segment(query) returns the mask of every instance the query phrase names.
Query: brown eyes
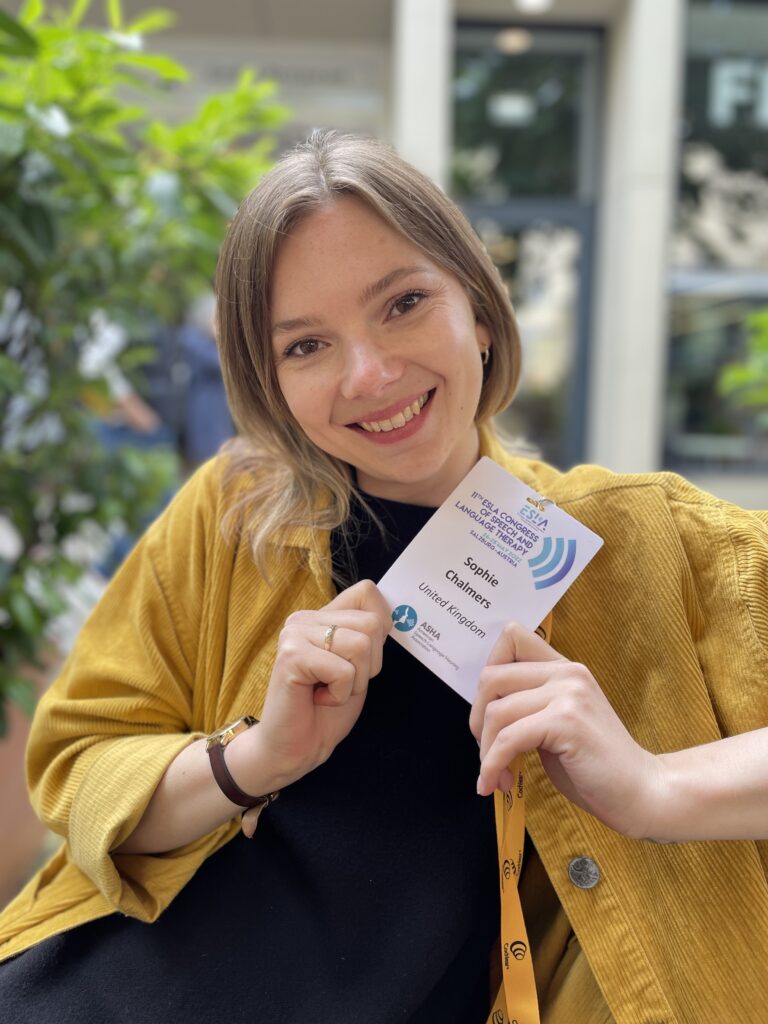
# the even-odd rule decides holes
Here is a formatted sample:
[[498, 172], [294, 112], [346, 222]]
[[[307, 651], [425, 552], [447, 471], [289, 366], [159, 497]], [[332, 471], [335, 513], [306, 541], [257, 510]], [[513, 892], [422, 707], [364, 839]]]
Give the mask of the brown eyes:
[[[392, 318], [397, 319], [407, 314], [417, 307], [423, 299], [428, 297], [428, 293], [421, 290], [411, 290], [394, 299], [390, 304], [388, 310], [388, 319]], [[302, 359], [317, 353], [326, 343], [314, 338], [304, 338], [291, 343], [285, 350], [283, 354], [283, 359], [296, 358]]]
[[315, 354], [320, 348], [322, 344], [318, 339], [310, 338], [297, 340], [286, 347], [283, 353], [283, 359], [296, 358], [304, 358]]
[[390, 308], [390, 313], [392, 309], [399, 309], [401, 314], [409, 312], [413, 309], [427, 296], [426, 292], [418, 290], [412, 290], [394, 300]]
[[311, 339], [304, 339], [296, 342], [294, 346], [291, 346], [291, 350], [302, 356], [311, 355], [319, 349], [321, 343], [316, 339], [309, 338]]

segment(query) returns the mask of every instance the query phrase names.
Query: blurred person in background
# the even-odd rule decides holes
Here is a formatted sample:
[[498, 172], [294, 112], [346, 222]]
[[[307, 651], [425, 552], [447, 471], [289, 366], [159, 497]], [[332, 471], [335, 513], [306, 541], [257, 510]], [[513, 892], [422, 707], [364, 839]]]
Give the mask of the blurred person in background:
[[[391, 1022], [587, 1024], [761, 1020], [768, 979], [768, 514], [744, 512], [669, 474], [624, 477], [590, 465], [564, 473], [506, 450], [491, 421], [512, 399], [520, 372], [520, 346], [512, 307], [495, 267], [460, 211], [437, 187], [380, 142], [320, 131], [281, 160], [240, 207], [222, 250], [217, 281], [218, 338], [230, 403], [241, 438], [195, 474], [130, 555], [82, 632], [73, 654], [36, 713], [28, 757], [32, 797], [41, 815], [67, 842], [0, 917], [0, 1006], [18, 1024], [56, 1013], [90, 1020]], [[485, 454], [603, 537], [605, 546], [538, 633], [509, 623], [493, 649], [472, 707], [387, 637], [393, 617], [375, 583], [480, 457]], [[525, 858], [513, 868], [528, 934], [500, 947], [499, 883], [514, 873], [498, 854], [495, 811], [506, 828], [506, 795], [517, 786], [507, 766], [528, 750]], [[502, 985], [514, 958], [530, 972]]]
[[[214, 336], [215, 298], [211, 292], [194, 299], [182, 326], [158, 329], [152, 341], [154, 357], [144, 368], [139, 389], [133, 386], [115, 363], [115, 357], [128, 342], [126, 331], [100, 312], [93, 317], [91, 342], [87, 349], [84, 369], [93, 376], [101, 376], [107, 381], [112, 405], [94, 420], [94, 432], [108, 451], [127, 446], [140, 448], [171, 447], [180, 455], [187, 474], [216, 454], [222, 444], [233, 436], [234, 428], [228, 407]], [[98, 567], [103, 576], [111, 577], [130, 551], [138, 538], [132, 534], [122, 533], [115, 537]], [[145, 525], [158, 515], [174, 495], [169, 490]]]
[[191, 305], [186, 321], [176, 333], [180, 356], [187, 371], [183, 414], [181, 448], [187, 465], [194, 469], [216, 454], [222, 444], [234, 436], [234, 427], [228, 406], [215, 339], [215, 296], [211, 293], [199, 296]]
[[[100, 444], [109, 452], [128, 447], [141, 449], [168, 448], [176, 449], [176, 435], [167, 401], [158, 408], [147, 400], [121, 370], [116, 359], [130, 341], [124, 327], [109, 317], [105, 310], [98, 310], [91, 316], [90, 327], [81, 347], [80, 370], [84, 377], [105, 380], [109, 400], [107, 404], [91, 404], [91, 427]], [[103, 577], [110, 578], [131, 550], [137, 539], [135, 535], [124, 531], [124, 527], [115, 531], [106, 541], [98, 555], [96, 570]], [[164, 366], [162, 348], [155, 346], [156, 361], [151, 366], [153, 381], [170, 379], [167, 372], [157, 372], [156, 365]], [[161, 513], [174, 493], [169, 490], [147, 518], [145, 526]], [[168, 392], [170, 387], [166, 382], [161, 390]]]

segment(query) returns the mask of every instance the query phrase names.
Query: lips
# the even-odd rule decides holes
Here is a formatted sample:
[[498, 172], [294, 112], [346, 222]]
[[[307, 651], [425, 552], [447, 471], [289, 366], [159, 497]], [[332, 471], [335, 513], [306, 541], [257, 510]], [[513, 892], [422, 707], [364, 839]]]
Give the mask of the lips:
[[369, 433], [389, 432], [403, 427], [415, 416], [420, 415], [422, 408], [429, 398], [429, 392], [425, 392], [410, 403], [405, 405], [390, 416], [358, 421], [357, 425]]

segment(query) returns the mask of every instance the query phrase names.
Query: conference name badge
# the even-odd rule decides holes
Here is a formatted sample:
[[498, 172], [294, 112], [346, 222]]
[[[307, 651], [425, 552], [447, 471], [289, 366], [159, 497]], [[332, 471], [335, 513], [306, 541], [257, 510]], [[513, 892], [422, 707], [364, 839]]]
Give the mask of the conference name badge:
[[392, 610], [391, 636], [470, 703], [476, 692], [478, 677], [503, 627], [512, 620], [532, 630], [538, 626], [602, 546], [602, 539], [485, 456], [476, 464], [377, 584]]

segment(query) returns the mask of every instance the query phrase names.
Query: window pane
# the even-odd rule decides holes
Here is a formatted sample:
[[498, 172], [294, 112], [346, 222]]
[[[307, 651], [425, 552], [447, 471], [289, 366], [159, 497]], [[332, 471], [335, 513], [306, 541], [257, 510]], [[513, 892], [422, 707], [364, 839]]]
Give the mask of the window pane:
[[532, 195], [591, 197], [595, 192], [596, 60], [598, 38], [595, 33], [533, 31], [510, 27], [490, 30], [459, 28], [454, 81], [454, 126], [453, 193], [456, 197], [495, 200]]
[[571, 462], [572, 448], [569, 443], [569, 416], [577, 339], [581, 237], [576, 229], [546, 221], [536, 222], [522, 229], [506, 230], [489, 215], [475, 222], [475, 227], [499, 269], [513, 301], [520, 329], [523, 353], [523, 373], [520, 389], [512, 405], [500, 419], [500, 424], [509, 435], [533, 442], [547, 460], [561, 466]]
[[741, 407], [722, 393], [718, 382], [723, 379], [726, 366], [744, 365], [748, 350], [746, 325], [755, 312], [768, 307], [768, 280], [752, 279], [751, 289], [728, 293], [726, 280], [719, 274], [699, 275], [694, 286], [686, 274], [678, 274], [680, 291], [672, 294], [671, 309], [672, 345], [669, 365], [665, 461], [668, 468], [683, 469], [693, 464], [716, 470], [743, 468], [745, 464], [768, 467], [768, 427], [759, 406]]
[[761, 407], [758, 387], [745, 387], [726, 394], [725, 367], [736, 362], [757, 372], [759, 339], [748, 318], [768, 306], [768, 5], [742, 2], [724, 4], [706, 0], [689, 4], [684, 117], [678, 206], [672, 248], [668, 406], [665, 445], [665, 465], [685, 470], [698, 467], [737, 468], [768, 466], [768, 403]]

